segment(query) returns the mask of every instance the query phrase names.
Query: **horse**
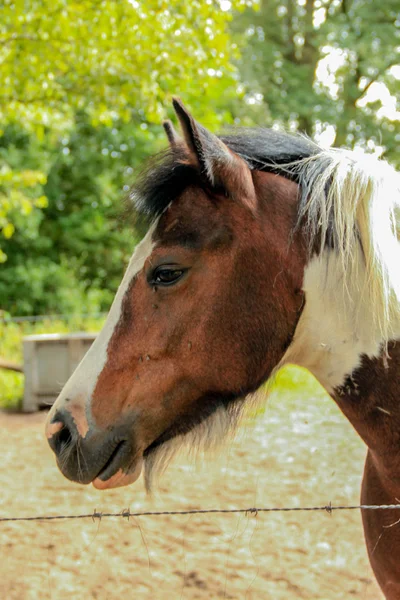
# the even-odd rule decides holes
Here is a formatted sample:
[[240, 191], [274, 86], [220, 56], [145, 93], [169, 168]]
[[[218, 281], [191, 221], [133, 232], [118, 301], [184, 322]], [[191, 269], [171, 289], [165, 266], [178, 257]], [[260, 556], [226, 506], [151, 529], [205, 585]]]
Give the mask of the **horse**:
[[[276, 370], [289, 362], [307, 368], [321, 383], [368, 446], [361, 493], [362, 504], [397, 504], [400, 497], [400, 343], [400, 188], [399, 175], [386, 161], [353, 151], [321, 148], [308, 138], [267, 129], [239, 130], [219, 138], [200, 125], [177, 97], [172, 101], [183, 135], [177, 133], [170, 121], [164, 124], [170, 146], [146, 166], [130, 194], [136, 211], [148, 219], [149, 231], [135, 249], [100, 334], [59, 395], [47, 418], [46, 434], [61, 471], [68, 479], [103, 489], [127, 485], [137, 480], [143, 469], [147, 488], [181, 446], [200, 447], [216, 443], [239, 422], [245, 406]], [[362, 511], [366, 543], [372, 568], [387, 600], [400, 599], [400, 526], [396, 509]]]

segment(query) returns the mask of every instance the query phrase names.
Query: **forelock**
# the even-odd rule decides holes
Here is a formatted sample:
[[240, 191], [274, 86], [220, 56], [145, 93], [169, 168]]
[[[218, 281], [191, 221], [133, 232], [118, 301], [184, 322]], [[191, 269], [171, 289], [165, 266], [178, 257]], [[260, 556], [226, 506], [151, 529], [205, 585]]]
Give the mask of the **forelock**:
[[[138, 214], [149, 218], [153, 220], [164, 212], [171, 202], [178, 198], [189, 186], [205, 187], [199, 168], [194, 164], [187, 148], [183, 144], [165, 150], [157, 154], [148, 161], [129, 194], [130, 200]], [[294, 174], [283, 167], [293, 161], [297, 161], [315, 154], [319, 149], [314, 143], [303, 136], [293, 136], [285, 133], [272, 130], [260, 129], [242, 129], [238, 132], [221, 137], [222, 141], [245, 161], [250, 169], [277, 172], [288, 178], [295, 179]]]
[[148, 161], [136, 181], [134, 186], [130, 192], [129, 197], [136, 211], [141, 215], [148, 217], [152, 220], [161, 215], [173, 200], [177, 198], [191, 185], [201, 185], [200, 174], [194, 165], [190, 163], [189, 156], [183, 147], [169, 148], [158, 153]]

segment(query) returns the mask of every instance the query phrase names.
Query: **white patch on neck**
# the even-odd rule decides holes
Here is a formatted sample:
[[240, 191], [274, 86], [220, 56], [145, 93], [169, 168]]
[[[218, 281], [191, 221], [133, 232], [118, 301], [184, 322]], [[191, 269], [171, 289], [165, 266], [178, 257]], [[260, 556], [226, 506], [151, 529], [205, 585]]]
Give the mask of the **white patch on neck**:
[[154, 247], [152, 236], [157, 225], [156, 221], [150, 228], [146, 235], [136, 248], [131, 258], [127, 269], [115, 297], [103, 328], [89, 350], [67, 382], [53, 406], [48, 417], [49, 422], [56, 411], [61, 408], [68, 397], [71, 401], [79, 397], [85, 404], [86, 413], [88, 416], [91, 398], [99, 377], [107, 361], [107, 351], [109, 343], [120, 317], [122, 304], [125, 295], [133, 278], [142, 270], [146, 260], [151, 253]]
[[[374, 308], [361, 249], [357, 245], [351, 264], [344, 272], [340, 255], [328, 249], [319, 256], [313, 258], [305, 269], [303, 284], [305, 295], [305, 305], [292, 341], [279, 366], [292, 363], [305, 367], [319, 380], [329, 393], [344, 383], [346, 376], [350, 375], [360, 364], [361, 354], [376, 358], [381, 352], [384, 341], [380, 327], [374, 316]], [[400, 339], [400, 314], [391, 325], [389, 339]]]

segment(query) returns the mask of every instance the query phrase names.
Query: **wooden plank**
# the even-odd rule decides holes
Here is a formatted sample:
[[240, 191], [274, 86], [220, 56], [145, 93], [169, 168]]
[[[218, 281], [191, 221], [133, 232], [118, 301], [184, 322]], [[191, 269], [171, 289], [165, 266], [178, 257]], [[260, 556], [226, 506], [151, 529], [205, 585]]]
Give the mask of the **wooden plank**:
[[0, 359], [0, 368], [17, 372], [23, 373], [23, 366], [8, 360], [1, 358]]

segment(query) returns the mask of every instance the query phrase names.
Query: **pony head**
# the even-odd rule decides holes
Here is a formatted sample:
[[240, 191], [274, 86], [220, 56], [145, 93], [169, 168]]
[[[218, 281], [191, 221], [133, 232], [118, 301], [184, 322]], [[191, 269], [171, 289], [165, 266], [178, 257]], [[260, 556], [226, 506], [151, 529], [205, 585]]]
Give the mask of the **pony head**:
[[[189, 439], [192, 443], [217, 441], [236, 422], [245, 397], [258, 389], [281, 360], [293, 337], [303, 304], [302, 280], [307, 257], [307, 248], [300, 231], [293, 233], [297, 220], [298, 187], [295, 182], [274, 172], [265, 172], [252, 168], [245, 156], [246, 140], [241, 153], [235, 152], [235, 136], [225, 142], [198, 124], [179, 100], [174, 99], [174, 108], [180, 122], [183, 138], [178, 137], [169, 121], [164, 125], [170, 142], [170, 148], [145, 171], [132, 193], [136, 209], [150, 217], [151, 224], [147, 234], [135, 250], [115, 298], [103, 329], [53, 405], [47, 420], [47, 436], [64, 476], [82, 483], [92, 482], [98, 488], [108, 488], [128, 484], [137, 479], [145, 462], [147, 483], [156, 467], [160, 467], [173, 450]], [[313, 145], [280, 135], [282, 157], [289, 160], [295, 144], [307, 155]]]

